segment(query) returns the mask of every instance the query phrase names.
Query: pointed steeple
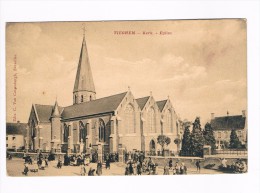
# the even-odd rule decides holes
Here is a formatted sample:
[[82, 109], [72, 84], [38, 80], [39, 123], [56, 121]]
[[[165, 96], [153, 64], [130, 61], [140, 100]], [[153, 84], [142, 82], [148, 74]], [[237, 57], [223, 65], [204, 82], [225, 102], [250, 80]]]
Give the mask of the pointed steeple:
[[51, 117], [60, 117], [60, 114], [57, 101], [56, 99], [55, 104], [53, 108]]
[[85, 37], [85, 35], [84, 34], [82, 44], [79, 61], [77, 71], [74, 87], [73, 91], [74, 103], [75, 104], [79, 103], [84, 102], [95, 99], [95, 95], [96, 93], [90, 64], [87, 49]]

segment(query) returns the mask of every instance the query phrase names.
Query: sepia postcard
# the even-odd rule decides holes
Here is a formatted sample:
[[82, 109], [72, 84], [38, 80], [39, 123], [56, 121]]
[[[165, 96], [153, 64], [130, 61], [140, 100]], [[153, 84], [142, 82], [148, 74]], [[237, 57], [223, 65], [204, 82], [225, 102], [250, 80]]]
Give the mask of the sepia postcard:
[[218, 174], [236, 174], [247, 173], [248, 164], [247, 67], [247, 19], [200, 19], [194, 20], [113, 21], [59, 22], [10, 22], [6, 24], [6, 166], [8, 176], [34, 177], [39, 176], [66, 176], [179, 175]]

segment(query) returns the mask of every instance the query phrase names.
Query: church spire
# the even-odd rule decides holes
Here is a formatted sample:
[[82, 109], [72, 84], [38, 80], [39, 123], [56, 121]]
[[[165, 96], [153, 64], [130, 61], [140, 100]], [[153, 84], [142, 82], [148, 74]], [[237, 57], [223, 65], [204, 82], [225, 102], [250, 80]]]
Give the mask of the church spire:
[[60, 114], [58, 106], [57, 100], [56, 98], [55, 104], [52, 111], [52, 115], [50, 116], [55, 117], [60, 117]]
[[95, 99], [95, 95], [96, 93], [90, 64], [87, 49], [85, 37], [85, 27], [83, 33], [83, 38], [80, 55], [77, 71], [74, 87], [73, 91], [74, 103], [75, 104], [88, 101]]

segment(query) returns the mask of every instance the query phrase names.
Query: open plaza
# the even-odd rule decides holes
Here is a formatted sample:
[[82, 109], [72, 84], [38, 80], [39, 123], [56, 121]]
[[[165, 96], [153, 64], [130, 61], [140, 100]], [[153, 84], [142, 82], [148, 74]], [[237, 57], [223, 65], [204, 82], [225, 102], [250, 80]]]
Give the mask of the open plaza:
[[[61, 169], [57, 167], [59, 160], [49, 161], [47, 166], [43, 169], [40, 169], [36, 172], [32, 172], [31, 169], [33, 166], [29, 164], [28, 169], [29, 167], [29, 171], [26, 176], [23, 174], [24, 170], [24, 158], [12, 158], [11, 160], [7, 159], [7, 176], [22, 176], [26, 177], [33, 176], [81, 176], [81, 166], [71, 166], [73, 165], [66, 166], [62, 165]], [[190, 160], [186, 159], [182, 161], [181, 159], [173, 158], [173, 166], [175, 163], [175, 159], [179, 162], [185, 162], [185, 165], [187, 165], [187, 175], [198, 174], [224, 174], [224, 171], [220, 171], [217, 167], [213, 167], [209, 169], [204, 168], [209, 162], [217, 166], [220, 162], [219, 159], [215, 159], [205, 160], [201, 159], [201, 167], [200, 171], [197, 171], [196, 163], [195, 160], [190, 159]], [[125, 175], [125, 169], [127, 165], [126, 163], [116, 162], [110, 163], [110, 169], [106, 169], [105, 163], [102, 164], [102, 176], [110, 176], [121, 175], [119, 176]], [[164, 175], [164, 169], [163, 163], [167, 163], [170, 158], [159, 159], [153, 158], [154, 162], [158, 165], [156, 171], [156, 175]], [[86, 166], [86, 177], [90, 168], [97, 170], [97, 163], [91, 163]], [[173, 175], [173, 170], [169, 169], [169, 175]], [[140, 175], [149, 175], [149, 173], [144, 172]], [[228, 162], [231, 162], [232, 157], [231, 159], [230, 157]], [[96, 172], [94, 172], [94, 176], [97, 176]], [[132, 175], [136, 175], [135, 173]]]

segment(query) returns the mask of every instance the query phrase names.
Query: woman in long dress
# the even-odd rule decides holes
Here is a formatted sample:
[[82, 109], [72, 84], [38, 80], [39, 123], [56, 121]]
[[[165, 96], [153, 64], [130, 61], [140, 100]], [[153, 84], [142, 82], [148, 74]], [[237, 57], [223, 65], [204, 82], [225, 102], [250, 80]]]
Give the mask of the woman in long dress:
[[38, 172], [38, 167], [37, 160], [35, 158], [33, 162], [32, 172]]
[[99, 160], [97, 164], [97, 168], [96, 172], [98, 176], [102, 175], [102, 164], [100, 160]]
[[164, 168], [164, 172], [163, 175], [169, 175], [169, 167], [167, 163]]

